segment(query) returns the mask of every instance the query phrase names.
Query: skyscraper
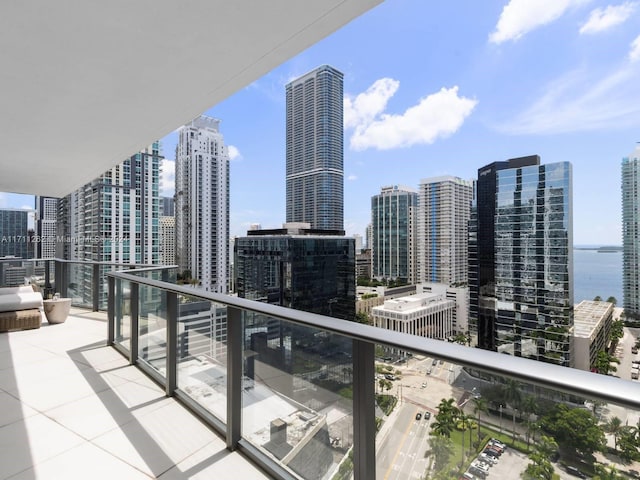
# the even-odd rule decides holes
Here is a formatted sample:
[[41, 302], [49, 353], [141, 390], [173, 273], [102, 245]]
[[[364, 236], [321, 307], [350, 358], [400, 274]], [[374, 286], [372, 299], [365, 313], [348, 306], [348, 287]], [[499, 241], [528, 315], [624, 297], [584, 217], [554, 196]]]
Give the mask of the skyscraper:
[[35, 247], [35, 258], [54, 258], [56, 254], [57, 206], [58, 198], [37, 196], [35, 198], [36, 217], [35, 222], [35, 230], [37, 241]]
[[31, 210], [19, 209], [2, 208], [0, 211], [0, 257], [7, 256], [13, 256], [26, 259], [33, 257], [30, 242], [30, 236], [28, 232], [28, 215]]
[[409, 187], [395, 185], [382, 188], [380, 194], [373, 196], [371, 201], [372, 223], [372, 240], [371, 244], [372, 264], [372, 277], [379, 279], [392, 279], [407, 282], [415, 282], [415, 245], [414, 238], [415, 232], [414, 223], [415, 213], [418, 203], [418, 194], [416, 190]]
[[338, 235], [341, 231], [322, 231], [309, 229], [307, 225], [285, 224], [285, 228], [269, 230], [249, 230], [247, 236], [235, 238], [235, 265], [236, 287], [239, 297], [256, 300], [304, 311], [326, 315], [352, 321], [355, 317], [355, 243], [353, 238]]
[[416, 222], [417, 228], [416, 240], [417, 244], [417, 282], [434, 282], [448, 285], [457, 284], [466, 284], [468, 280], [468, 225], [473, 194], [473, 182], [450, 176], [423, 179], [420, 183], [417, 218]]
[[528, 156], [488, 165], [478, 170], [477, 197], [473, 208], [470, 232], [470, 317], [476, 324], [479, 347], [571, 367], [571, 329], [573, 325], [572, 232], [572, 183], [571, 164], [567, 162], [542, 165], [538, 156]]
[[175, 205], [176, 221], [176, 261], [182, 272], [189, 271], [192, 278], [198, 280], [204, 290], [221, 293], [228, 292], [229, 276], [229, 155], [219, 128], [220, 120], [205, 116], [200, 116], [180, 129], [178, 143], [176, 149], [176, 174], [175, 179], [176, 201]]
[[640, 317], [640, 202], [638, 196], [640, 192], [640, 142], [631, 154], [622, 160], [622, 206], [623, 262], [623, 304], [626, 315], [635, 318]]
[[343, 74], [331, 66], [323, 65], [286, 85], [286, 222], [310, 222], [312, 229], [344, 230], [344, 215], [343, 130]]
[[[159, 264], [159, 168], [162, 158], [159, 152], [159, 141], [146, 148], [59, 201], [57, 226], [59, 238], [57, 254], [66, 259], [73, 260], [130, 264]], [[77, 290], [70, 294], [78, 296], [89, 304], [91, 300], [92, 270], [73, 268], [71, 272], [70, 282]], [[100, 302], [106, 301], [106, 284], [100, 284]]]

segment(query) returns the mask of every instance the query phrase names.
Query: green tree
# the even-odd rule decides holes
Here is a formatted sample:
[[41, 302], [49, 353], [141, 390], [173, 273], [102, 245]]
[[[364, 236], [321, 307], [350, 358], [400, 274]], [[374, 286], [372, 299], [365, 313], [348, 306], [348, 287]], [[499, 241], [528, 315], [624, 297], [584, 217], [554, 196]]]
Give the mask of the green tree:
[[453, 453], [453, 444], [449, 437], [438, 435], [434, 435], [429, 440], [430, 450], [427, 451], [425, 455], [434, 457], [434, 471], [439, 472], [446, 468]]
[[357, 323], [366, 324], [368, 325], [371, 324], [370, 319], [366, 312], [357, 312], [356, 315], [355, 320]]
[[480, 413], [488, 413], [488, 404], [486, 400], [482, 397], [476, 397], [472, 399], [472, 401], [474, 406], [473, 413], [477, 415], [478, 433], [478, 441], [480, 441], [481, 434], [480, 423]]
[[610, 418], [604, 426], [604, 431], [614, 436], [614, 450], [617, 450], [618, 439], [623, 427], [622, 420], [616, 416]]
[[460, 413], [458, 407], [454, 405], [455, 400], [451, 398], [449, 399], [442, 399], [438, 407], [438, 411], [431, 426], [434, 434], [449, 438], [456, 425], [456, 422]]
[[602, 299], [599, 295], [597, 296], [592, 300], [595, 301], [602, 301]]
[[557, 443], [565, 449], [570, 451], [579, 452], [586, 455], [592, 455], [594, 451], [601, 451], [605, 448], [606, 444], [604, 433], [598, 424], [596, 419], [590, 411], [580, 408], [570, 408], [564, 404], [558, 404], [540, 420], [542, 429], [552, 435]]
[[534, 450], [529, 456], [531, 462], [521, 476], [526, 480], [532, 480], [537, 479], [552, 480], [554, 472], [554, 468], [549, 459], [552, 454], [557, 451], [558, 447], [557, 443], [551, 438], [546, 436], [542, 436], [541, 440], [536, 446]]
[[618, 438], [617, 445], [619, 449], [619, 455], [625, 462], [629, 462], [637, 458], [638, 454], [638, 442], [636, 437], [637, 433], [637, 428], [632, 426], [623, 426], [618, 434]]
[[503, 393], [504, 401], [511, 407], [512, 411], [512, 421], [513, 419], [512, 428], [513, 440], [515, 443], [515, 417], [516, 411], [519, 407], [522, 399], [522, 395], [520, 390], [521, 386], [520, 383], [512, 379], [507, 379], [507, 381], [503, 388]]
[[526, 395], [521, 401], [521, 408], [522, 412], [526, 415], [526, 424], [527, 428], [526, 432], [527, 444], [527, 449], [529, 449], [530, 441], [530, 435], [533, 431], [531, 419], [531, 415], [535, 414], [537, 406], [536, 398], [531, 395]]
[[617, 371], [617, 368], [610, 363], [619, 363], [619, 360], [603, 350], [599, 350], [597, 354], [596, 361], [594, 367], [598, 373], [605, 375]]
[[616, 342], [621, 339], [624, 335], [624, 324], [622, 320], [617, 320], [612, 322], [609, 335], [612, 342]]
[[606, 466], [602, 464], [594, 463], [594, 469], [596, 474], [593, 478], [593, 480], [623, 480], [626, 478], [619, 474], [614, 466]]
[[613, 296], [609, 296], [606, 301], [613, 304], [615, 306], [617, 303], [617, 299]]

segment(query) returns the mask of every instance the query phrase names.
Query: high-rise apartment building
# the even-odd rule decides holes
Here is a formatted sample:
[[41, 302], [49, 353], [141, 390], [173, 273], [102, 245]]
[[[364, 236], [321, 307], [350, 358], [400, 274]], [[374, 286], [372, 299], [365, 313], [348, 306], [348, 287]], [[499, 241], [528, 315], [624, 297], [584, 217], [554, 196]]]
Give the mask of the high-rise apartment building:
[[35, 225], [36, 240], [35, 249], [35, 258], [54, 258], [56, 254], [57, 211], [58, 198], [35, 196], [35, 203], [36, 214]]
[[432, 282], [453, 285], [462, 285], [468, 283], [468, 226], [473, 195], [473, 182], [450, 176], [444, 176], [421, 180], [419, 188], [418, 211], [416, 220], [417, 266], [417, 282]]
[[639, 198], [640, 192], [640, 144], [638, 144], [633, 152], [622, 160], [622, 214], [623, 258], [623, 304], [626, 315], [635, 318], [640, 318], [640, 202]]
[[343, 74], [331, 66], [323, 65], [286, 85], [286, 222], [308, 222], [313, 229], [344, 230], [343, 115]]
[[28, 231], [28, 215], [31, 210], [19, 209], [2, 208], [0, 211], [0, 257], [8, 256], [12, 256], [25, 259], [33, 257], [33, 249], [31, 243], [31, 237]]
[[[160, 257], [159, 230], [159, 166], [162, 159], [159, 150], [159, 141], [154, 143], [111, 169], [58, 202], [58, 256], [71, 260], [133, 264], [158, 264]], [[92, 270], [72, 268], [70, 282], [77, 289], [70, 294], [82, 297], [87, 303], [91, 302]], [[100, 284], [100, 301], [106, 300], [106, 285]]]
[[406, 282], [414, 282], [416, 270], [415, 245], [415, 215], [418, 202], [418, 191], [409, 187], [395, 185], [382, 188], [380, 194], [373, 196], [371, 201], [372, 223], [371, 253], [372, 257], [372, 277], [379, 279], [391, 279]]
[[478, 170], [477, 196], [474, 202], [470, 227], [470, 318], [476, 325], [478, 347], [568, 366], [572, 366], [571, 351], [571, 331], [573, 323], [572, 204], [572, 170], [570, 162], [541, 165], [539, 156], [528, 156], [490, 164]]
[[163, 265], [176, 265], [175, 244], [175, 216], [161, 216], [159, 220], [160, 232], [160, 263]]
[[219, 128], [220, 120], [205, 116], [200, 116], [180, 129], [178, 143], [176, 149], [175, 203], [176, 215], [176, 261], [183, 273], [189, 271], [192, 279], [197, 279], [204, 290], [213, 292], [224, 293], [228, 292], [229, 278], [229, 155]]

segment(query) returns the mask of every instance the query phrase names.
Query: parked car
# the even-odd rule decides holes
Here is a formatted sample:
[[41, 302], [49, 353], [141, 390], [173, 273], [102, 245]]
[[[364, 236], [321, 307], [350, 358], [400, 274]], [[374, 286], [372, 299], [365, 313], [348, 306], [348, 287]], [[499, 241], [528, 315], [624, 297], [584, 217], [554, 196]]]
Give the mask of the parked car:
[[507, 446], [506, 444], [502, 442], [497, 439], [491, 437], [490, 442], [499, 446], [504, 450], [506, 450]]
[[479, 469], [487, 473], [489, 472], [489, 468], [490, 468], [489, 464], [485, 463], [480, 460], [474, 460], [471, 465], [471, 466]]
[[431, 416], [431, 413], [429, 411], [425, 411], [424, 416], [425, 420], [429, 420]]
[[582, 479], [586, 479], [588, 477], [577, 468], [572, 466], [567, 466], [566, 469], [567, 472], [572, 475]]
[[497, 458], [502, 454], [499, 451], [490, 447], [486, 447], [483, 451], [483, 453], [488, 454], [486, 455], [492, 456], [496, 458]]
[[474, 477], [485, 479], [488, 475], [488, 473], [472, 465], [472, 466], [469, 467], [468, 472], [472, 474]]
[[418, 412], [415, 417], [416, 420], [421, 420], [422, 416], [423, 415], [419, 412]]
[[478, 457], [480, 460], [490, 465], [494, 465], [497, 463], [498, 459], [495, 457], [488, 455], [485, 453], [481, 453]]

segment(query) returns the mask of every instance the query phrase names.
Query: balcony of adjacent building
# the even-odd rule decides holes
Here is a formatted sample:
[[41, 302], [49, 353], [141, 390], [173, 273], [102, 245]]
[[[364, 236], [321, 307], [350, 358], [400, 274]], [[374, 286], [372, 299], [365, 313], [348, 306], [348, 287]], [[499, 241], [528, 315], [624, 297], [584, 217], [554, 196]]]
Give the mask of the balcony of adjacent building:
[[41, 328], [0, 333], [2, 414], [0, 418], [0, 443], [11, 462], [2, 462], [0, 478], [114, 477], [133, 478], [293, 478], [311, 479], [456, 478], [466, 473], [481, 478], [519, 478], [543, 451], [551, 467], [565, 479], [573, 467], [589, 476], [611, 466], [632, 476], [638, 470], [632, 451], [640, 417], [640, 387], [635, 382], [395, 332], [201, 290], [176, 283], [176, 268], [116, 265], [56, 260], [34, 260], [32, 280], [48, 295], [56, 292], [75, 304], [64, 324], [49, 324], [43, 315]]

